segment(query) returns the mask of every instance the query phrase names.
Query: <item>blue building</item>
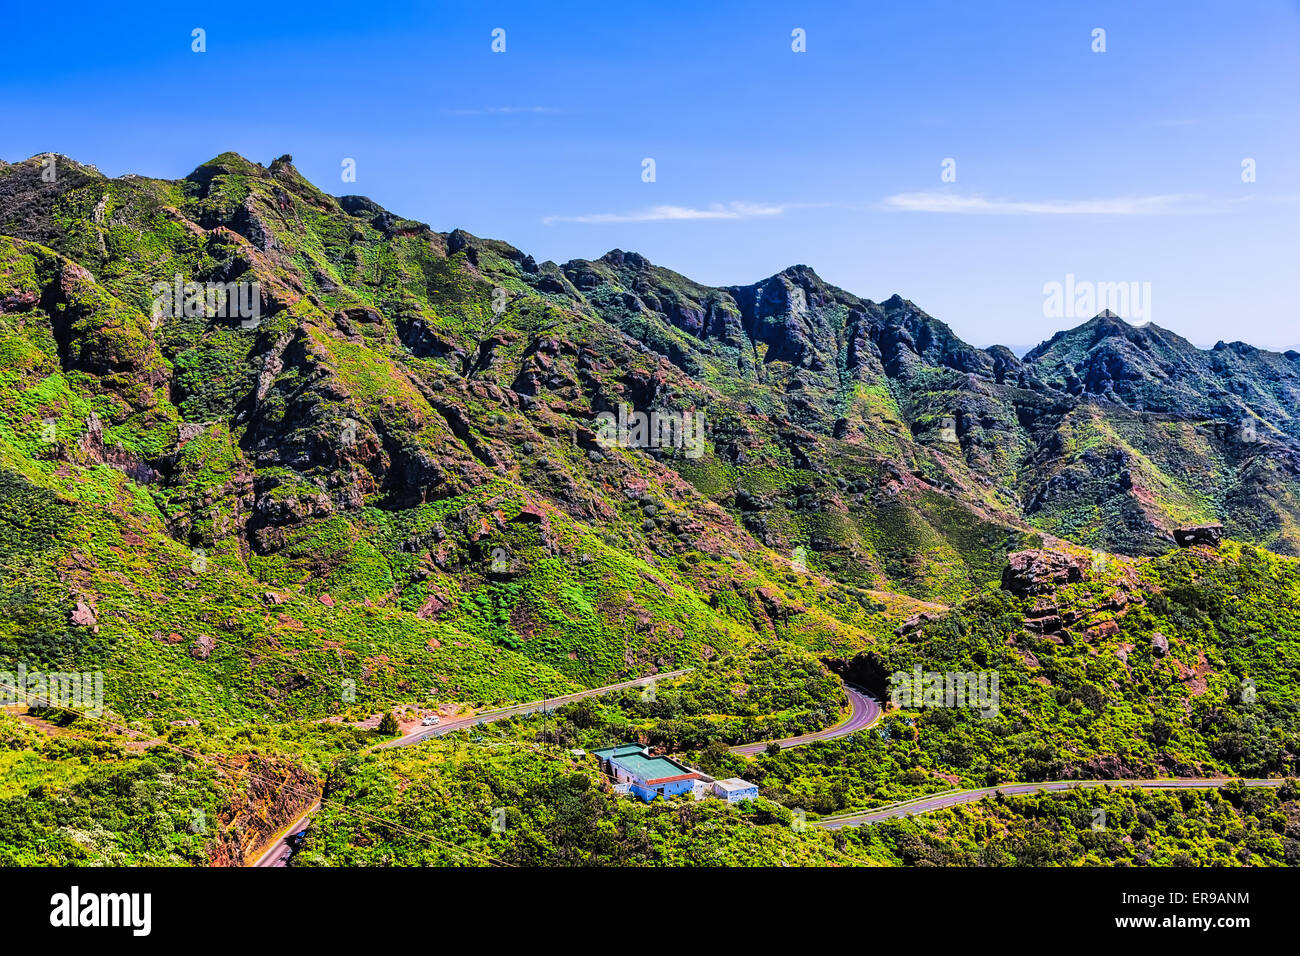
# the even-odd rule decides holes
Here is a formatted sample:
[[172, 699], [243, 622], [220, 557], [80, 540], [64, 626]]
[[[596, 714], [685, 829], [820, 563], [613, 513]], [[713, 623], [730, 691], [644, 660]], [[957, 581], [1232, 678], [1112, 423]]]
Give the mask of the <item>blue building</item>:
[[746, 800], [758, 799], [758, 789], [757, 785], [739, 778], [734, 777], [721, 780], [715, 780], [712, 785], [713, 795], [730, 803]]
[[667, 757], [650, 756], [647, 748], [637, 745], [623, 745], [594, 751], [602, 768], [614, 778], [617, 783], [626, 784], [630, 792], [646, 802], [692, 792], [696, 781], [702, 779], [699, 773]]

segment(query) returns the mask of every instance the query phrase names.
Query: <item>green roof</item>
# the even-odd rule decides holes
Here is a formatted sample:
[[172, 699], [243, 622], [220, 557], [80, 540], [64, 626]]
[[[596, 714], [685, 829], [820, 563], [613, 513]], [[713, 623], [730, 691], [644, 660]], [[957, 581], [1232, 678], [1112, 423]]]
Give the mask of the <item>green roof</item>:
[[646, 755], [644, 746], [636, 744], [625, 744], [601, 749], [592, 752], [601, 760], [616, 760], [620, 766], [645, 782], [669, 777], [677, 777], [696, 773], [691, 769], [667, 757], [652, 757]]
[[634, 754], [643, 752], [645, 748], [641, 745], [633, 744], [625, 744], [593, 751], [594, 754], [601, 759], [607, 760], [612, 757], [620, 757], [629, 754]]
[[619, 765], [642, 780], [647, 782], [668, 777], [675, 777], [692, 774], [692, 770], [666, 757], [648, 757], [640, 752], [617, 757]]

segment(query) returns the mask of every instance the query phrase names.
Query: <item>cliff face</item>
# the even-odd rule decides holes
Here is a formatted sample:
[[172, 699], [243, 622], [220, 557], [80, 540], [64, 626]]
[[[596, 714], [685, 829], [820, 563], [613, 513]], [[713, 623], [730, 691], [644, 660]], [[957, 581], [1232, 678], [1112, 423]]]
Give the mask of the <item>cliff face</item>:
[[321, 782], [303, 767], [278, 761], [240, 754], [225, 760], [228, 771], [243, 770], [247, 775], [240, 775], [229, 805], [219, 820], [218, 835], [207, 845], [211, 865], [241, 867], [251, 864], [265, 851], [281, 829], [290, 823], [320, 798]]
[[[1227, 535], [1300, 554], [1300, 360], [1232, 343], [1204, 353], [1157, 326], [1133, 328], [1106, 313], [1017, 359], [1006, 348], [974, 349], [908, 299], [872, 302], [830, 285], [802, 264], [750, 285], [708, 287], [617, 249], [596, 261], [540, 262], [503, 242], [431, 230], [360, 197], [328, 197], [301, 177], [286, 156], [264, 166], [224, 153], [181, 180], [112, 179], [60, 156], [51, 182], [37, 159], [0, 167], [0, 345], [6, 357], [0, 440], [4, 499], [58, 518], [40, 547], [25, 538], [0, 553], [4, 580], [35, 582], [19, 623], [0, 636], [3, 647], [91, 661], [116, 648], [115, 706], [140, 715], [234, 710], [243, 716], [321, 714], [337, 709], [346, 680], [365, 698], [432, 692], [461, 699], [523, 698], [706, 659], [757, 632], [779, 631], [819, 650], [858, 650], [930, 601], [952, 601], [997, 580], [1007, 554], [1056, 538], [1137, 555], [1169, 549], [1176, 526], [1221, 523]], [[600, 441], [597, 415], [624, 406], [678, 424], [702, 412], [705, 443], [698, 457], [671, 436], [630, 447]], [[98, 609], [97, 635], [71, 618], [78, 601]], [[181, 667], [188, 683], [152, 679]]]
[[[576, 291], [573, 298], [714, 388], [713, 408], [739, 398], [734, 413], [749, 424], [762, 412], [817, 436], [871, 445], [895, 460], [923, 455], [926, 475], [941, 472], [966, 505], [988, 505], [1047, 532], [1097, 547], [1132, 553], [1155, 553], [1171, 545], [1170, 529], [1189, 520], [1222, 520], [1231, 533], [1261, 541], [1284, 553], [1298, 553], [1295, 505], [1300, 353], [1271, 353], [1236, 342], [1205, 351], [1154, 325], [1132, 327], [1108, 311], [1032, 350], [1019, 360], [1006, 348], [975, 349], [913, 303], [897, 295], [878, 305], [828, 285], [803, 265], [749, 286], [706, 288], [630, 253], [615, 251], [596, 262], [571, 262], [562, 267]], [[1271, 483], [1277, 494], [1261, 495], [1262, 483]]]

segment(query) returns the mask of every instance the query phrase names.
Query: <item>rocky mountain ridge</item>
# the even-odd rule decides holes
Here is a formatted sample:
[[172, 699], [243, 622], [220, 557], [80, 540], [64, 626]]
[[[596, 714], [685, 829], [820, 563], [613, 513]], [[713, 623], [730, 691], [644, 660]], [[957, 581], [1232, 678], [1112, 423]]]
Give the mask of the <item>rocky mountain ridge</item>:
[[[112, 652], [142, 673], [193, 675], [198, 646], [205, 678], [177, 687], [117, 685], [120, 707], [300, 711], [320, 706], [321, 689], [349, 679], [382, 696], [425, 690], [507, 700], [710, 658], [756, 633], [784, 636], [823, 652], [854, 653], [917, 614], [997, 584], [1010, 553], [1062, 542], [1138, 556], [1170, 550], [1177, 527], [1221, 523], [1229, 536], [1300, 554], [1300, 358], [1229, 344], [1204, 353], [1163, 328], [1134, 328], [1106, 313], [1017, 357], [1004, 347], [977, 349], [900, 295], [877, 304], [830, 285], [802, 264], [750, 285], [707, 288], [628, 251], [558, 265], [459, 230], [441, 234], [357, 196], [329, 197], [299, 175], [286, 155], [265, 167], [228, 152], [177, 181], [105, 176], [60, 156], [51, 182], [39, 158], [0, 167], [0, 345], [7, 359], [0, 446], [7, 514], [24, 514], [0, 555], [15, 611], [3, 641], [56, 658]], [[597, 416], [623, 407], [666, 415], [704, 412], [706, 446], [697, 458], [681, 447], [611, 447], [599, 440]], [[159, 313], [154, 301], [176, 278], [207, 285], [257, 283], [256, 321], [244, 323], [206, 308]], [[78, 602], [94, 612], [98, 635], [70, 619]]]

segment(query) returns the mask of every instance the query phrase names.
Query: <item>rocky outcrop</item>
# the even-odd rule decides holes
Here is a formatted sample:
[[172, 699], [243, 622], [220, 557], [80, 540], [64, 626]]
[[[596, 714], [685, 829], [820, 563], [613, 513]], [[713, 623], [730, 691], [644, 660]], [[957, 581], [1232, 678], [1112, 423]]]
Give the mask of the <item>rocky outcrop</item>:
[[919, 632], [927, 623], [937, 620], [941, 616], [937, 613], [927, 612], [921, 612], [908, 618], [895, 629], [895, 634], [900, 637]]
[[1183, 548], [1198, 546], [1218, 547], [1222, 540], [1224, 530], [1222, 524], [1208, 524], [1176, 529], [1173, 533], [1176, 543]]
[[1008, 565], [1003, 571], [1001, 585], [1003, 589], [1019, 596], [1030, 596], [1044, 594], [1061, 585], [1082, 581], [1090, 560], [1086, 557], [1059, 551], [1039, 550], [1026, 550], [1008, 555]]
[[74, 626], [85, 627], [97, 632], [98, 628], [96, 613], [90, 605], [83, 601], [78, 600], [70, 616], [70, 621]]
[[120, 471], [138, 483], [145, 484], [157, 481], [160, 476], [156, 470], [139, 457], [126, 451], [121, 444], [106, 447], [103, 434], [103, 425], [98, 415], [92, 411], [87, 417], [86, 422], [87, 431], [78, 442], [78, 448], [81, 454], [86, 460], [107, 465]]
[[266, 849], [279, 831], [320, 798], [320, 782], [305, 768], [264, 757], [252, 757], [235, 779], [240, 780], [239, 790], [232, 795], [229, 808], [219, 819], [208, 824], [215, 837], [207, 845], [211, 865], [241, 867], [249, 864]]

